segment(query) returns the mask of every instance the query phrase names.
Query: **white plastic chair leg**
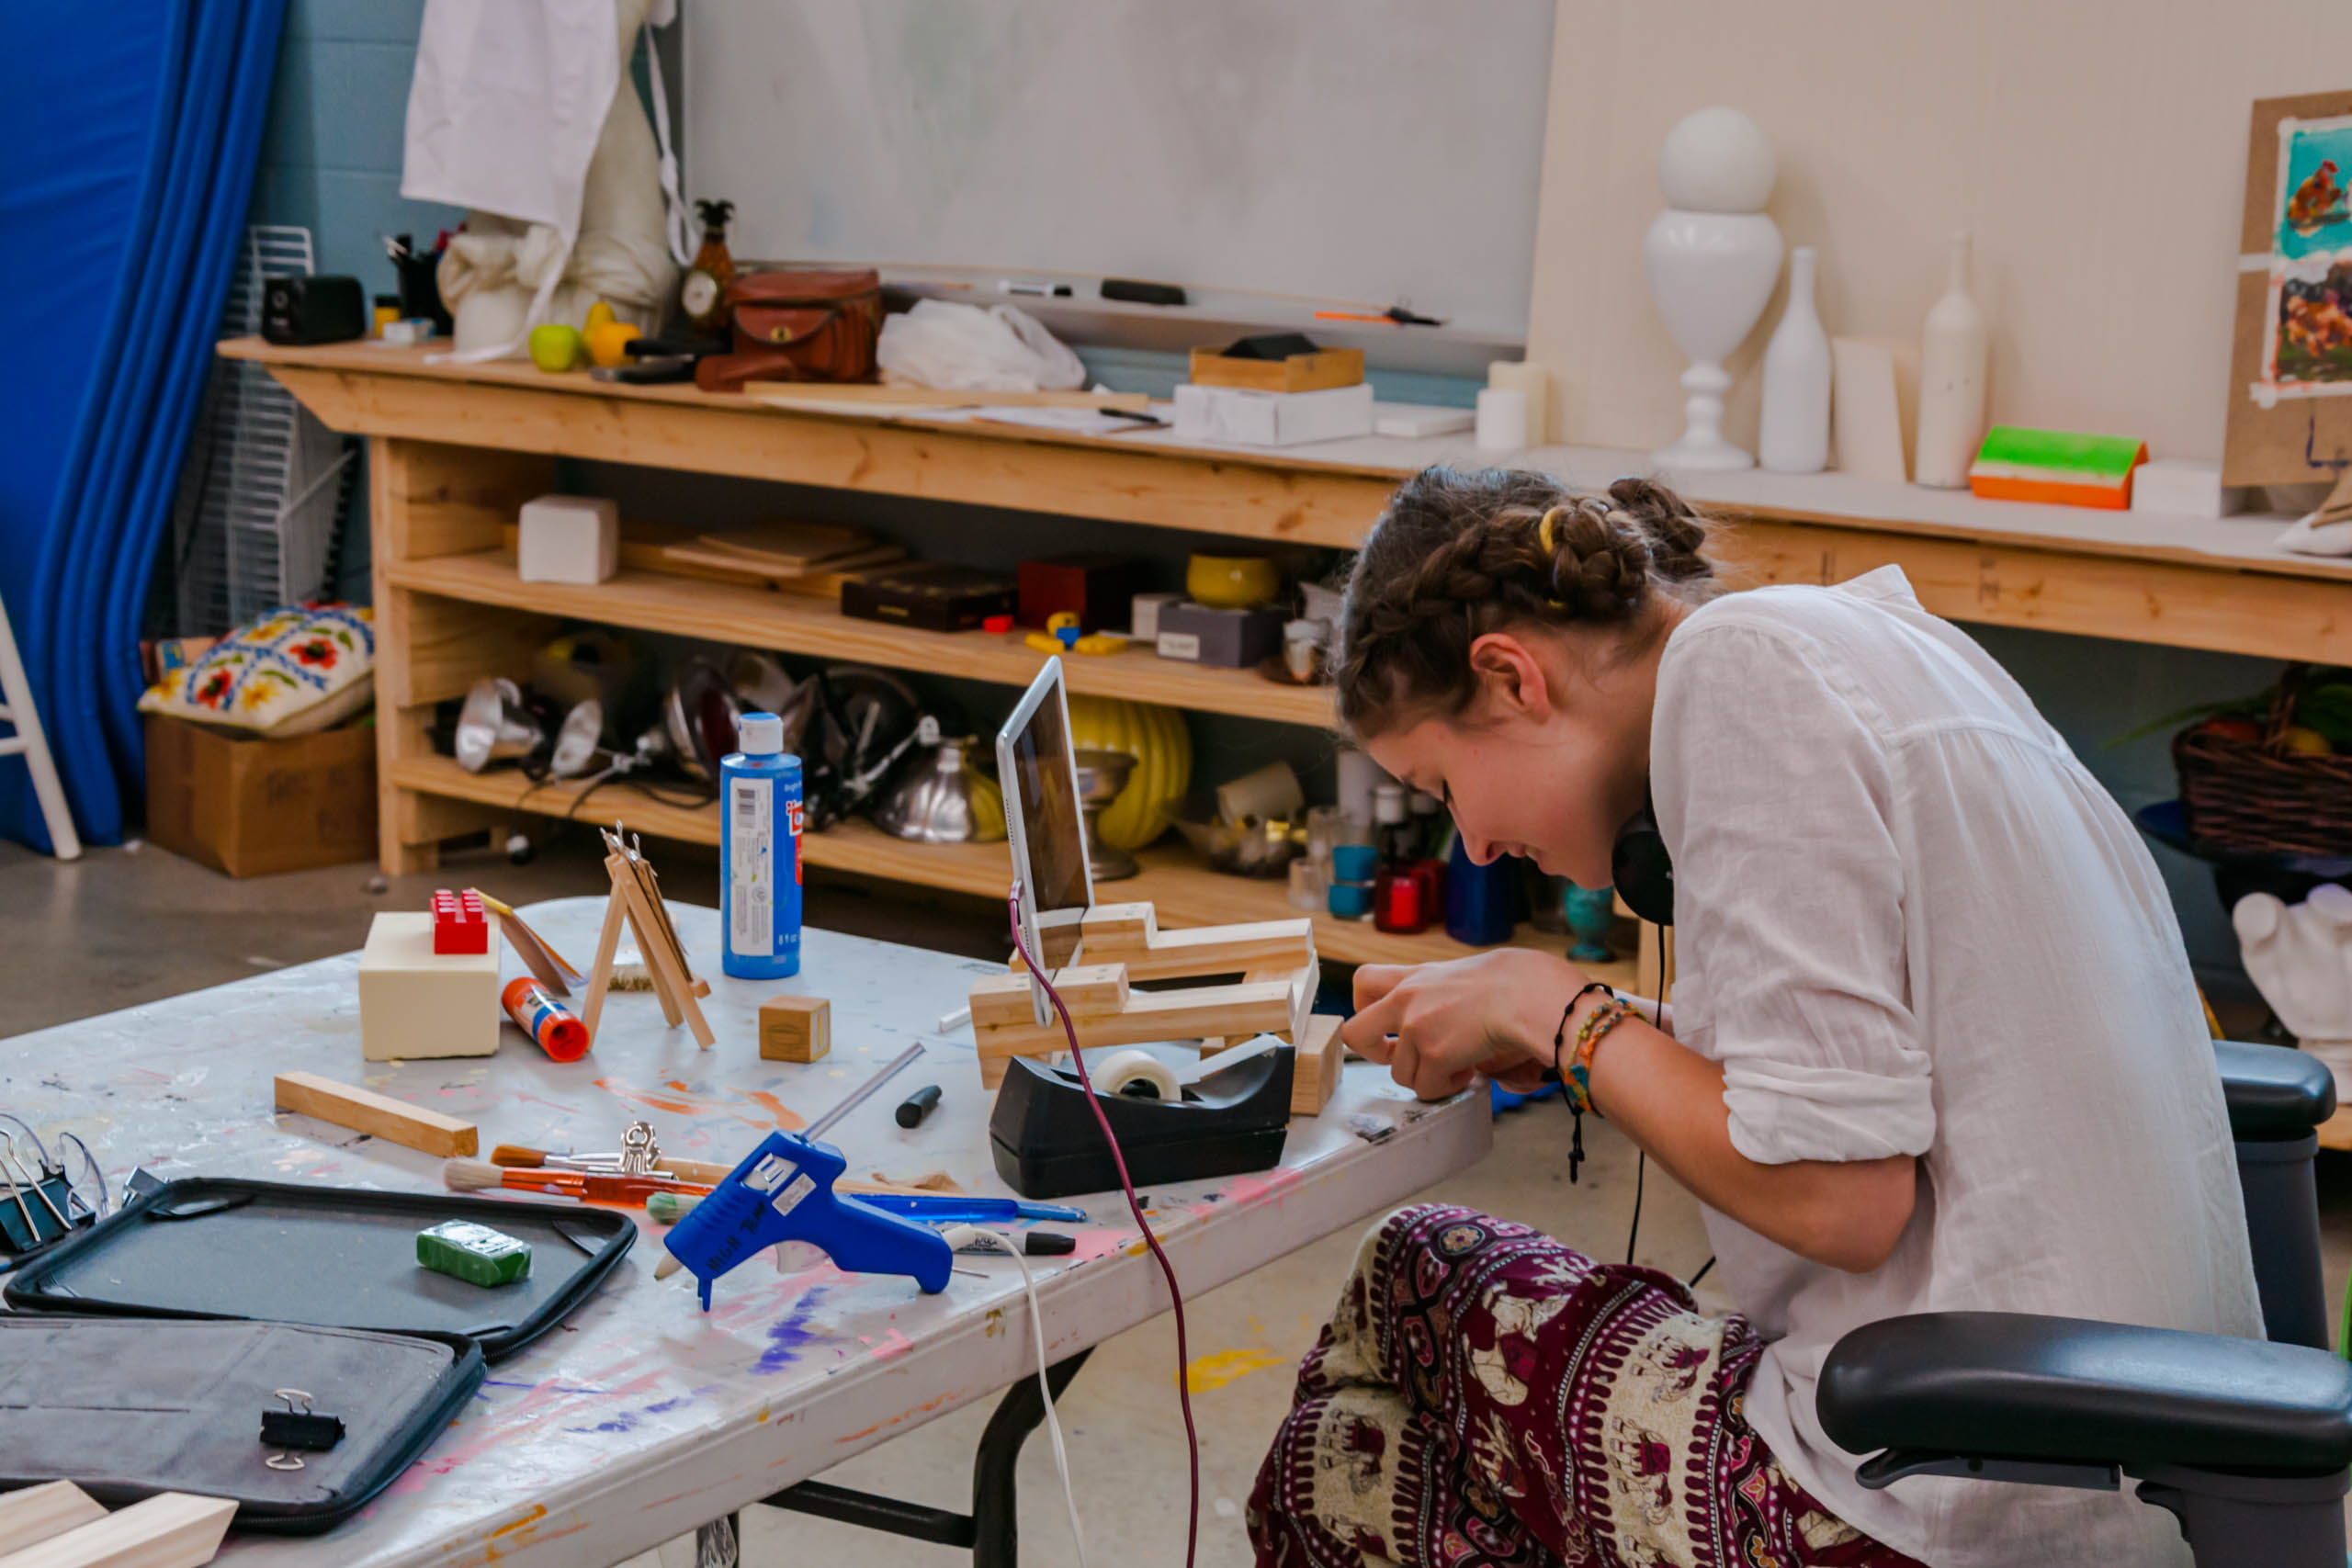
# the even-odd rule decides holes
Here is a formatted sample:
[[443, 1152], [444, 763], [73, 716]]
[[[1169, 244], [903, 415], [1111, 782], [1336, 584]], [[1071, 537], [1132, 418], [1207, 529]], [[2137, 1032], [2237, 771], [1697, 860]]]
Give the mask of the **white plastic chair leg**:
[[0, 739], [0, 756], [23, 755], [29, 769], [35, 793], [58, 860], [76, 860], [83, 851], [44, 733], [4, 604], [0, 604], [0, 718], [13, 725], [15, 734]]

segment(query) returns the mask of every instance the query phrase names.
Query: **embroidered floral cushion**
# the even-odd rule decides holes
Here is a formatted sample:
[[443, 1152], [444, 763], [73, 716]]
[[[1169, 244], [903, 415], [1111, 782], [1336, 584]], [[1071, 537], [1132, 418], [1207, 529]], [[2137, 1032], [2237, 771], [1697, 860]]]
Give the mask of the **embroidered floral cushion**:
[[141, 696], [138, 708], [263, 736], [294, 736], [323, 729], [364, 709], [372, 699], [373, 636], [371, 609], [332, 604], [309, 604], [273, 612], [230, 634], [191, 665], [169, 672]]

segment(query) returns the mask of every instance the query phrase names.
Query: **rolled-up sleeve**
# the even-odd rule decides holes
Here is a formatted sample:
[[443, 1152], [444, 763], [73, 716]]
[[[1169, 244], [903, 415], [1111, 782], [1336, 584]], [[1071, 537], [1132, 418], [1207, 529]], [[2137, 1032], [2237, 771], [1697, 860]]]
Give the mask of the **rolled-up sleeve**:
[[1863, 1160], [1926, 1152], [1936, 1132], [1929, 1060], [1907, 1000], [1904, 867], [1893, 825], [1896, 789], [1888, 752], [1853, 695], [1790, 639], [1749, 624], [1690, 626], [1670, 645], [1654, 721], [1652, 784], [1659, 826], [1675, 860], [1678, 957], [1703, 989], [1711, 1052], [1723, 1066], [1730, 1139], [1737, 1152], [1759, 1163]]

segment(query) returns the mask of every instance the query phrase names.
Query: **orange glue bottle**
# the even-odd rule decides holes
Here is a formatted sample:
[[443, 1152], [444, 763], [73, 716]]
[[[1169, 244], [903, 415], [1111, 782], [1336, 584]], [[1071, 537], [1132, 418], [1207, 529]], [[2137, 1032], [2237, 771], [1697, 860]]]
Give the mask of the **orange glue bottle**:
[[509, 1017], [556, 1062], [574, 1062], [586, 1054], [592, 1043], [585, 1023], [561, 1005], [545, 987], [529, 976], [514, 978], [504, 988], [501, 1000]]

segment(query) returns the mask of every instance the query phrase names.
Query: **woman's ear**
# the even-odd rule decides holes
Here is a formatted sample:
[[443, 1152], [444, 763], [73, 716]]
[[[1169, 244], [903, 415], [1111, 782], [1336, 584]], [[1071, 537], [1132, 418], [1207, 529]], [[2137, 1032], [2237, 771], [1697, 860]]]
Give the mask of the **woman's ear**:
[[1515, 716], [1539, 723], [1547, 722], [1552, 715], [1553, 698], [1544, 666], [1528, 645], [1509, 632], [1493, 632], [1479, 637], [1470, 648], [1470, 665], [1479, 682], [1482, 698], [1494, 705], [1491, 711], [1497, 716]]

